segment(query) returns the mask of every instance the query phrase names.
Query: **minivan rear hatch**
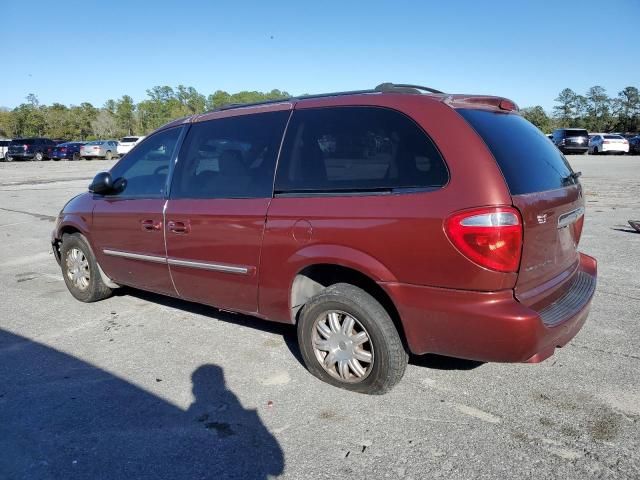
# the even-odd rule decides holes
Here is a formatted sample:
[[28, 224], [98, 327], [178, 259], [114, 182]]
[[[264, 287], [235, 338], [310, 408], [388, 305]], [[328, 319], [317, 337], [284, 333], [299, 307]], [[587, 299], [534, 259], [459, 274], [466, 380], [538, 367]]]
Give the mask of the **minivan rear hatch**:
[[572, 169], [565, 157], [541, 131], [518, 114], [477, 109], [458, 109], [458, 111], [483, 139], [497, 161], [511, 193], [513, 205], [520, 211], [523, 221], [523, 248], [520, 267], [515, 288], [515, 297], [524, 304], [531, 305], [561, 294], [563, 285], [571, 279], [579, 264], [578, 244], [580, 239], [584, 217], [584, 201], [578, 175]]

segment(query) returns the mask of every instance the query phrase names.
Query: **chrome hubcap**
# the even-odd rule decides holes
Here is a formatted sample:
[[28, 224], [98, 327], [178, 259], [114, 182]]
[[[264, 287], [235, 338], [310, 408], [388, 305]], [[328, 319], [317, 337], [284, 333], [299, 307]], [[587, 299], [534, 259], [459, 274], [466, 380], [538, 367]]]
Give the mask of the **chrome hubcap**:
[[81, 250], [77, 248], [73, 248], [67, 253], [66, 261], [67, 277], [75, 287], [81, 290], [85, 290], [89, 285], [90, 277], [89, 264], [87, 258]]
[[322, 314], [315, 322], [313, 330], [313, 347], [315, 355], [323, 369], [336, 378], [345, 382], [356, 383], [365, 379], [372, 369], [374, 358], [373, 346], [368, 333], [361, 323], [353, 316], [341, 311], [332, 310]]

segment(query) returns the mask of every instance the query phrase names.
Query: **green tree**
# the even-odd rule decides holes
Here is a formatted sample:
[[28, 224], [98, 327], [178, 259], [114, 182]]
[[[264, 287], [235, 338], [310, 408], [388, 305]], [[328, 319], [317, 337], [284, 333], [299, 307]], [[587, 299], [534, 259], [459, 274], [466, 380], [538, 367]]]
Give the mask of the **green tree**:
[[599, 86], [594, 86], [589, 89], [585, 96], [587, 104], [585, 122], [586, 120], [586, 128], [591, 131], [600, 132], [606, 131], [612, 126], [611, 101], [603, 87]]
[[124, 95], [116, 102], [115, 113], [116, 120], [119, 128], [124, 135], [131, 135], [135, 133], [136, 113], [136, 108], [133, 100], [129, 95]]
[[521, 111], [522, 115], [529, 121], [537, 127], [543, 132], [547, 133], [552, 130], [552, 120], [545, 111], [542, 106], [537, 105], [532, 107], [524, 108]]
[[556, 117], [559, 127], [569, 127], [575, 118], [576, 116], [576, 110], [577, 94], [569, 88], [566, 88], [561, 91], [559, 95], [554, 101], [560, 104], [553, 107], [554, 116]]

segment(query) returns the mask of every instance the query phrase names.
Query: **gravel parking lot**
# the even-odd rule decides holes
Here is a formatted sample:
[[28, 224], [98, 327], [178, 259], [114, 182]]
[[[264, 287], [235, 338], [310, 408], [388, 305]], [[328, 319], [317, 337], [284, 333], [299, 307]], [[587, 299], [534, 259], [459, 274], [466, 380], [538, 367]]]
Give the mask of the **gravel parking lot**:
[[93, 174], [114, 162], [20, 162], [0, 164], [0, 367], [0, 479], [147, 478], [263, 478], [280, 475], [286, 478], [458, 478], [462, 479], [585, 478], [639, 479], [640, 475], [640, 237], [627, 226], [627, 219], [640, 219], [640, 156], [569, 156], [574, 168], [582, 171], [587, 201], [587, 217], [581, 249], [599, 259], [599, 284], [589, 320], [575, 340], [540, 365], [484, 364], [431, 356], [413, 358], [403, 381], [390, 393], [381, 397], [363, 396], [327, 386], [306, 372], [300, 361], [293, 328], [128, 289], [103, 302], [83, 305], [68, 294], [48, 242], [55, 217], [68, 198], [84, 190]]

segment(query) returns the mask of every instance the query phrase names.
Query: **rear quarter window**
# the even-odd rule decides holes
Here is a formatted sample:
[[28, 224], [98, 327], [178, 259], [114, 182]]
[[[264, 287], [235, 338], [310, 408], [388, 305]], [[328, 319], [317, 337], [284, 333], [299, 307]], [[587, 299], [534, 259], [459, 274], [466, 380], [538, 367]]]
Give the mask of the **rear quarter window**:
[[459, 109], [458, 111], [483, 139], [496, 160], [500, 168], [512, 195], [519, 195], [561, 188], [578, 182], [570, 175], [574, 172], [565, 157], [549, 139], [536, 127], [517, 113], [505, 113], [475, 109]]
[[287, 131], [276, 179], [276, 193], [348, 193], [440, 188], [448, 182], [448, 171], [440, 154], [431, 140], [413, 120], [401, 113], [390, 109], [375, 107], [350, 107], [302, 109], [295, 111]]

